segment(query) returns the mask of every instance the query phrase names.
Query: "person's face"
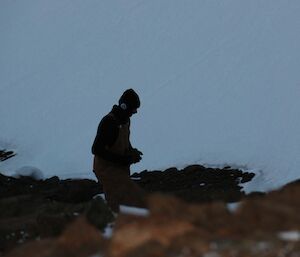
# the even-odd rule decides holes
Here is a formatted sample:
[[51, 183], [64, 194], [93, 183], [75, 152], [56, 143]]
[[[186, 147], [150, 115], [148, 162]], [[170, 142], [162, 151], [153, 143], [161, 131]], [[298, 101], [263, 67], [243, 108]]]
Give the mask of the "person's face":
[[138, 113], [137, 112], [137, 109], [133, 109], [132, 111], [131, 109], [130, 116], [130, 117], [134, 114]]

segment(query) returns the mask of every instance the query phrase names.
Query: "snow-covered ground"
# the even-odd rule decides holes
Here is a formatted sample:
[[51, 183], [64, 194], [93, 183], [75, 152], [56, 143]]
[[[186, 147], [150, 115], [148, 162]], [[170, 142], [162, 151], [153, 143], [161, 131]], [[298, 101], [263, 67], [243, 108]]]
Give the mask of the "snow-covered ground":
[[63, 177], [94, 177], [91, 171], [92, 159], [90, 149], [99, 121], [110, 109], [125, 89], [133, 88], [140, 94], [142, 106], [138, 114], [132, 118], [132, 143], [144, 152], [144, 160], [133, 168], [133, 172], [145, 169], [162, 169], [172, 166], [182, 167], [194, 163], [217, 166], [229, 165], [255, 171], [258, 175], [249, 187], [260, 190], [276, 187], [299, 177], [300, 157], [300, 71], [300, 0], [253, 0], [249, 1], [231, 0], [226, 1], [192, 0], [152, 0], [116, 0], [112, 1], [54, 0], [49, 1], [35, 0], [1, 0], [0, 6], [0, 147], [17, 151], [17, 156], [0, 164], [0, 170], [7, 174], [30, 167], [42, 171], [45, 177], [56, 175]]

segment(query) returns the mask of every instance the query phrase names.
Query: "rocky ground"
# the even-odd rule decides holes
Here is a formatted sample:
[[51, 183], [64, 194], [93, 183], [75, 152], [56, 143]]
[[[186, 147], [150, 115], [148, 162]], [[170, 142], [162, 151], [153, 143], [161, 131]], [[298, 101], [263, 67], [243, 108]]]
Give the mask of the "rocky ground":
[[[143, 216], [124, 214], [113, 215], [99, 195], [102, 191], [101, 186], [92, 180], [61, 180], [57, 177], [41, 180], [25, 177], [16, 178], [0, 175], [0, 256], [58, 257], [63, 256], [97, 257], [101, 256], [114, 257], [164, 256], [184, 257], [203, 256], [207, 257], [228, 256], [300, 256], [300, 200], [300, 181], [296, 181], [278, 190], [266, 194], [257, 192], [246, 196], [242, 189], [242, 184], [251, 180], [254, 175], [227, 167], [223, 169], [212, 169], [193, 164], [180, 171], [174, 168], [163, 171], [145, 171], [131, 176], [133, 180], [151, 194], [148, 199], [149, 213]], [[111, 238], [104, 237], [102, 233], [109, 223], [115, 224]], [[227, 203], [237, 203], [234, 210]]]

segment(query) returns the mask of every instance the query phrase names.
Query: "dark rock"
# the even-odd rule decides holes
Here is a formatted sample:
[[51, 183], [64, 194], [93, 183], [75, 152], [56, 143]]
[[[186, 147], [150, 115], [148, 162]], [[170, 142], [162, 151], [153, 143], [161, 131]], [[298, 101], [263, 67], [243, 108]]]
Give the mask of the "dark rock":
[[242, 174], [242, 176], [241, 183], [245, 183], [251, 181], [255, 175], [254, 173], [252, 173], [246, 172]]
[[16, 154], [15, 152], [11, 151], [7, 151], [6, 149], [2, 149], [1, 151], [0, 149], [0, 160], [1, 162], [11, 158], [15, 156]]
[[[98, 197], [94, 198], [97, 194], [102, 193], [102, 186], [93, 180], [83, 179], [72, 179], [60, 180], [57, 176], [42, 180], [37, 180], [31, 177], [23, 176], [18, 178], [8, 177], [0, 174], [0, 254], [9, 250], [20, 244], [39, 238], [58, 237], [69, 224], [79, 216], [84, 216], [96, 229], [103, 230], [107, 224], [113, 221], [113, 215], [102, 199]], [[174, 167], [163, 171], [145, 171], [131, 175], [133, 180], [149, 193], [158, 192], [177, 197], [187, 202], [196, 203], [203, 203], [219, 201], [228, 202], [238, 201], [246, 196], [242, 190], [241, 183], [251, 180], [252, 174], [229, 168], [221, 169], [206, 168], [200, 165], [192, 165], [180, 170]], [[183, 209], [189, 206], [185, 202], [177, 212], [192, 213]], [[167, 225], [160, 231], [166, 233], [174, 227], [175, 223], [171, 226]], [[151, 241], [144, 242], [148, 245], [153, 245]], [[161, 248], [156, 244], [158, 253]], [[165, 205], [171, 204], [166, 201]], [[177, 204], [173, 203], [175, 209]], [[157, 205], [162, 207], [162, 203]]]
[[164, 171], [164, 174], [168, 174], [169, 172], [171, 174], [175, 172], [178, 172], [178, 169], [175, 167], [171, 167], [173, 168], [169, 168]]
[[[52, 200], [46, 197], [41, 185], [37, 185], [40, 191], [36, 189], [30, 193], [20, 195], [18, 190], [16, 190], [17, 195], [13, 196], [0, 198], [0, 254], [14, 248], [17, 245], [39, 238], [51, 237], [60, 235], [67, 225], [80, 215], [86, 216], [89, 221], [96, 226], [99, 230], [103, 230], [108, 223], [113, 221], [113, 215], [102, 199], [102, 198], [90, 199], [84, 202], [75, 202], [71, 200], [70, 202], [61, 202]], [[10, 196], [14, 191], [9, 190]], [[62, 195], [65, 192], [61, 191]], [[15, 184], [12, 185], [14, 188]]]
[[160, 171], [145, 171], [133, 174], [132, 177], [144, 190], [150, 193], [159, 192], [171, 194], [190, 202], [199, 202], [197, 203], [209, 202], [218, 200], [228, 202], [233, 202], [238, 201], [244, 197], [245, 195], [240, 184], [250, 181], [254, 177], [254, 173], [243, 172], [239, 170], [228, 167], [221, 169], [206, 168], [200, 165], [190, 165], [179, 171], [177, 168], [170, 168], [162, 172]]
[[26, 256], [35, 257], [85, 257], [96, 256], [96, 254], [101, 254], [105, 251], [106, 247], [106, 241], [102, 238], [97, 229], [87, 223], [85, 219], [79, 218], [72, 223], [68, 225], [63, 234], [56, 238], [40, 240], [34, 240], [29, 243], [15, 249], [8, 254], [7, 257], [28, 257]]
[[[297, 233], [300, 231], [300, 221], [299, 217], [300, 207], [300, 182], [296, 181], [270, 193], [255, 192], [247, 196], [242, 192], [241, 181], [246, 181], [251, 178], [252, 174], [229, 168], [223, 169], [210, 169], [195, 165], [182, 170], [170, 169], [165, 172], [156, 171], [133, 175], [134, 179], [150, 191], [157, 189], [164, 193], [151, 194], [148, 198], [149, 215], [143, 217], [139, 216], [119, 214], [116, 221], [112, 238], [106, 242], [99, 232], [113, 218], [112, 214], [101, 199], [97, 197], [84, 202], [73, 202], [73, 198], [77, 197], [78, 192], [69, 185], [72, 181], [60, 181], [54, 180], [47, 184], [46, 193], [42, 190], [43, 186], [36, 182], [24, 179], [24, 188], [30, 192], [23, 195], [12, 195], [12, 191], [8, 191], [11, 195], [0, 198], [0, 241], [1, 251], [13, 250], [5, 256], [12, 257], [26, 256], [53, 257], [71, 256], [80, 257], [100, 256], [113, 257], [187, 256], [191, 257], [206, 256], [262, 256], [266, 257], [277, 256], [300, 256], [300, 246], [299, 235], [292, 239], [283, 238], [280, 233], [293, 231]], [[60, 194], [71, 192], [67, 198], [62, 197], [62, 201], [55, 201], [48, 198], [50, 192], [58, 187]], [[0, 176], [0, 181], [5, 189], [8, 184], [15, 186], [20, 182]], [[229, 211], [226, 203], [240, 199], [241, 203], [236, 211]], [[81, 185], [93, 188], [93, 183], [75, 181], [73, 185]], [[37, 189], [30, 191], [25, 185], [33, 185]]]
[[102, 192], [102, 190], [98, 183], [92, 180], [84, 179], [68, 179], [66, 180], [60, 181], [57, 188], [48, 195], [47, 197], [51, 199], [59, 201], [76, 203], [90, 200], [92, 197]]
[[85, 211], [85, 215], [88, 221], [92, 224], [99, 229], [103, 231], [103, 230], [106, 226], [106, 225], [114, 220], [114, 216], [110, 210], [104, 202], [101, 197], [97, 197], [90, 201]]
[[35, 180], [34, 178], [26, 176], [22, 176], [18, 178], [8, 177], [0, 174], [0, 199], [6, 197], [27, 194], [31, 194], [42, 195], [47, 198], [59, 201], [70, 202], [76, 203], [77, 202], [88, 201], [94, 196], [102, 192], [102, 188], [97, 182], [93, 180], [83, 179], [75, 179], [59, 180], [58, 177], [54, 177], [44, 180]]
[[250, 193], [245, 197], [250, 198], [258, 198], [266, 196], [266, 193], [264, 192], [252, 192]]
[[45, 180], [44, 183], [50, 185], [58, 185], [60, 181], [59, 177], [58, 176], [54, 176], [52, 177], [51, 177]]

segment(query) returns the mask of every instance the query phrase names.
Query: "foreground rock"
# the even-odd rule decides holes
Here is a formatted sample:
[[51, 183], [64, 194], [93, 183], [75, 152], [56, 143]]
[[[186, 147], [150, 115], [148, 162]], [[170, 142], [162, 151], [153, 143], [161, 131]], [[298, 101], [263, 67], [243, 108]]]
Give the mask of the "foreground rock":
[[105, 248], [106, 240], [102, 238], [102, 237], [98, 230], [83, 218], [79, 218], [68, 226], [64, 231], [59, 237], [46, 239], [37, 241], [33, 241], [23, 246], [18, 248], [7, 255], [13, 257], [22, 257], [26, 256], [35, 257], [71, 257], [75, 256], [80, 257], [91, 256], [94, 254], [102, 253]]
[[293, 257], [300, 256], [300, 220], [299, 216], [300, 206], [300, 181], [296, 181], [279, 190], [269, 193], [263, 197], [253, 197], [244, 199], [237, 210], [233, 212], [229, 210], [225, 202], [213, 202], [201, 204], [191, 204], [174, 197], [160, 194], [152, 194], [149, 198], [149, 214], [145, 216], [137, 216], [120, 214], [117, 218], [113, 235], [110, 239], [104, 239], [99, 232], [84, 219], [80, 218], [68, 226], [60, 236], [54, 238], [31, 242], [13, 250], [5, 256], [12, 257], [26, 256], [53, 257], [67, 256], [84, 257], [99, 256], [112, 257], [172, 257], [176, 256], [185, 257], [197, 257], [201, 256], [212, 257], [226, 256], [230, 257], [261, 256], [265, 257], [284, 256], [289, 256]]
[[20, 245], [32, 240], [39, 240], [60, 235], [67, 225], [79, 216], [82, 215], [92, 224], [101, 231], [105, 228], [107, 224], [113, 220], [113, 215], [101, 197], [93, 197], [102, 190], [95, 181], [89, 180], [60, 180], [56, 177], [42, 181], [38, 181], [28, 177], [22, 177], [18, 179], [4, 176], [0, 174], [0, 254], [8, 251]]
[[[37, 180], [30, 177], [22, 177], [18, 178], [8, 177], [0, 174], [0, 255], [11, 252], [17, 246], [25, 244], [27, 249], [31, 248], [26, 243], [36, 244], [38, 249], [43, 247], [53, 249], [44, 256], [59, 256], [57, 251], [62, 248], [55, 243], [61, 236], [64, 230], [79, 216], [84, 218], [86, 222], [82, 222], [81, 226], [92, 226], [98, 229], [98, 235], [114, 219], [112, 213], [100, 197], [95, 197], [102, 192], [102, 187], [94, 181], [85, 179], [75, 180], [60, 180], [57, 176], [44, 180]], [[133, 175], [132, 178], [149, 193], [157, 192], [178, 197], [187, 202], [202, 203], [219, 201], [226, 202], [235, 202], [245, 197], [241, 184], [252, 179], [254, 174], [228, 168], [222, 169], [211, 169], [198, 165], [192, 165], [180, 171], [174, 168], [163, 171], [151, 171]], [[194, 225], [184, 220], [171, 219], [167, 216], [166, 220], [150, 220], [146, 219], [144, 231], [156, 231], [155, 225], [164, 224], [163, 228], [168, 232], [161, 232], [161, 242], [170, 235], [181, 236], [194, 229]], [[82, 244], [80, 235], [84, 229], [79, 229], [78, 233], [74, 232], [74, 237], [78, 240], [77, 244]], [[154, 203], [150, 201], [151, 210], [154, 211]], [[157, 199], [159, 208], [161, 201]], [[109, 246], [107, 254], [111, 254]], [[170, 205], [174, 202], [178, 200], [171, 200]], [[164, 204], [168, 206], [168, 200]], [[183, 208], [182, 213], [187, 212]], [[182, 207], [187, 208], [188, 204]], [[31, 252], [28, 256], [33, 256]]]
[[138, 217], [122, 215], [118, 218], [113, 236], [109, 244], [107, 256], [113, 257], [184, 256], [190, 257], [207, 256], [291, 256], [300, 256], [300, 200], [300, 180], [279, 190], [270, 193], [265, 197], [253, 198], [244, 200], [236, 212], [230, 212], [225, 203], [211, 203], [199, 205], [189, 204], [173, 197], [161, 195], [152, 195], [149, 199], [150, 215], [146, 217]]

